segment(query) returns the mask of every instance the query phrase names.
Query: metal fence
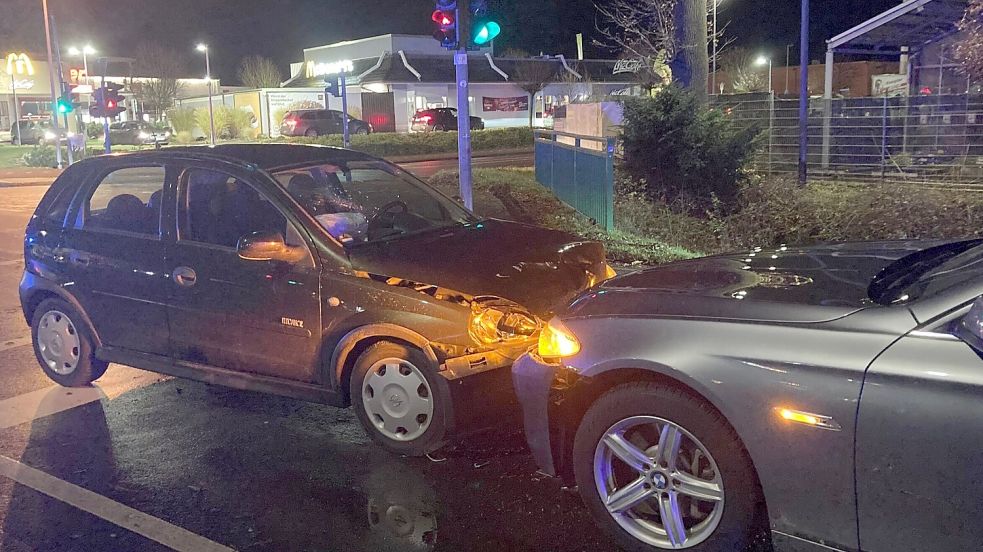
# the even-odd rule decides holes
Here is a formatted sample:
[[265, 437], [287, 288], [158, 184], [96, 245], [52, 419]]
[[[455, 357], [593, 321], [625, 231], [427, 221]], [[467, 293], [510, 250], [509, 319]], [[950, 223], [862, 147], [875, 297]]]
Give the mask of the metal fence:
[[560, 199], [608, 230], [614, 228], [614, 163], [615, 137], [590, 137], [554, 131], [539, 130], [535, 135], [535, 169], [537, 181], [549, 189]]
[[[979, 188], [983, 190], [983, 94], [903, 97], [814, 99], [810, 103], [808, 129], [808, 167], [811, 180], [866, 182], [879, 181]], [[763, 146], [755, 160], [758, 169], [772, 173], [796, 173], [799, 153], [798, 99], [777, 98], [768, 94], [714, 96], [710, 102], [730, 117], [756, 125], [765, 132]]]

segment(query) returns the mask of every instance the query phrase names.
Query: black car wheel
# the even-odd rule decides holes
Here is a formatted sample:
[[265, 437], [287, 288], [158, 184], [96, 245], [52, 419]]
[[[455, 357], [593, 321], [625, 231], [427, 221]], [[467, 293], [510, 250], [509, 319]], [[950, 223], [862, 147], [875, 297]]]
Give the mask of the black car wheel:
[[358, 127], [355, 131], [356, 136], [357, 135], [368, 135], [369, 133], [368, 129], [365, 127]]
[[423, 352], [415, 348], [390, 342], [379, 342], [369, 347], [356, 360], [350, 383], [350, 397], [360, 422], [375, 441], [391, 451], [410, 456], [421, 456], [443, 446], [446, 429], [444, 410], [447, 397], [441, 389], [436, 368]]
[[738, 437], [725, 419], [710, 406], [678, 390], [652, 383], [635, 383], [618, 386], [606, 393], [591, 406], [576, 433], [573, 456], [575, 475], [580, 492], [594, 519], [625, 549], [640, 552], [684, 548], [696, 551], [743, 550], [753, 535], [756, 510], [763, 501], [753, 467]]
[[315, 138], [319, 136], [318, 132], [315, 128], [310, 128], [305, 132], [305, 136]]
[[108, 368], [108, 363], [95, 359], [93, 341], [76, 309], [64, 300], [58, 299], [47, 299], [38, 306], [33, 315], [32, 324], [32, 339], [36, 356], [43, 370], [48, 377], [60, 385], [67, 387], [83, 387], [100, 378]]
[[442, 132], [446, 130], [447, 129], [443, 126], [445, 125], [438, 124], [434, 126], [432, 130], [436, 132]]

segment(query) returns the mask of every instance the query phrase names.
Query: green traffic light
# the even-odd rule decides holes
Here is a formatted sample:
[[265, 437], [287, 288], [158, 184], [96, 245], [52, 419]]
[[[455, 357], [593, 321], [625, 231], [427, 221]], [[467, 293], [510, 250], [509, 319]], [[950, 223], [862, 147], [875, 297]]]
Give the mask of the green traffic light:
[[474, 43], [477, 45], [484, 45], [495, 39], [501, 32], [501, 27], [496, 21], [488, 21], [479, 24], [474, 36]]
[[69, 101], [61, 97], [56, 103], [57, 110], [59, 114], [68, 114], [74, 111], [74, 105]]

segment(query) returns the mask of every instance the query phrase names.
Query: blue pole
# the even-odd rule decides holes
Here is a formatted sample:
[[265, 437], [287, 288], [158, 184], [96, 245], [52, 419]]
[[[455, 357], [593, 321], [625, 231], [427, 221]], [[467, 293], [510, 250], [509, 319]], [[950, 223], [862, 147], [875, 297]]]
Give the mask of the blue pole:
[[799, 126], [800, 126], [798, 176], [800, 185], [805, 185], [807, 181], [808, 129], [808, 112], [809, 102], [808, 79], [809, 57], [809, 0], [801, 0], [800, 61], [800, 73]]

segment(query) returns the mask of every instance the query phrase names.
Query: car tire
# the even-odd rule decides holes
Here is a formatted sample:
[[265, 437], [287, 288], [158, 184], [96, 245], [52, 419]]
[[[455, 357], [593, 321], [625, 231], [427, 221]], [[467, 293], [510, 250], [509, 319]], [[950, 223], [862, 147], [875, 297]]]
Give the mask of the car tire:
[[101, 377], [107, 370], [109, 364], [96, 358], [94, 342], [82, 317], [74, 307], [62, 299], [51, 298], [41, 302], [34, 312], [32, 318], [32, 340], [36, 357], [43, 371], [52, 380], [63, 387], [84, 387]]
[[355, 134], [358, 135], [368, 135], [369, 133], [368, 129], [364, 127], [360, 127], [356, 129]]
[[356, 360], [350, 380], [350, 397], [358, 419], [374, 441], [390, 451], [407, 456], [421, 456], [438, 449], [444, 444], [447, 425], [445, 409], [449, 397], [448, 392], [431, 360], [419, 349], [406, 345], [383, 341], [369, 346]]
[[[679, 517], [683, 532], [690, 543], [683, 542], [681, 547], [698, 552], [725, 550], [744, 550], [754, 536], [756, 515], [763, 504], [762, 493], [752, 464], [739, 438], [724, 418], [708, 404], [680, 390], [653, 383], [631, 383], [616, 387], [604, 394], [589, 408], [576, 433], [573, 454], [574, 471], [580, 494], [596, 522], [624, 549], [635, 552], [648, 552], [673, 548], [671, 542], [659, 543], [660, 539], [669, 540], [668, 532], [656, 533], [651, 526], [662, 526], [658, 501], [667, 500], [675, 493], [677, 512], [690, 512]], [[660, 459], [652, 458], [653, 464], [640, 464], [650, 472], [637, 472], [620, 460], [612, 461], [616, 453], [601, 441], [612, 434], [636, 441], [642, 438], [639, 434], [619, 433], [617, 428], [632, 427], [630, 423], [639, 423], [634, 431], [647, 431], [657, 442], [655, 447], [644, 448], [652, 439], [632, 443], [646, 458], [658, 453], [658, 443], [664, 439], [666, 427], [682, 428], [673, 431], [682, 444], [674, 458], [685, 459], [686, 447], [692, 463], [683, 462], [682, 468], [666, 468]], [[643, 487], [654, 495], [619, 514], [609, 512], [607, 502], [615, 492], [602, 499], [601, 485], [607, 486], [614, 476], [630, 482], [643, 481]], [[690, 499], [672, 474], [692, 475], [693, 470], [699, 472], [698, 480], [710, 477], [719, 484], [720, 502], [697, 502]], [[646, 426], [639, 421], [654, 419], [667, 423], [661, 425]], [[612, 490], [624, 490], [628, 485], [611, 485]], [[686, 472], [694, 464], [702, 466]], [[687, 527], [684, 515], [690, 516]]]
[[319, 134], [317, 130], [313, 128], [311, 128], [306, 131], [304, 135], [307, 137], [311, 138], [315, 138], [319, 136]]
[[446, 127], [445, 129], [444, 125], [441, 125], [437, 124], [439, 125], [434, 125], [432, 129], [435, 132], [441, 132], [446, 131]]

